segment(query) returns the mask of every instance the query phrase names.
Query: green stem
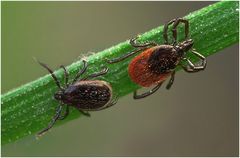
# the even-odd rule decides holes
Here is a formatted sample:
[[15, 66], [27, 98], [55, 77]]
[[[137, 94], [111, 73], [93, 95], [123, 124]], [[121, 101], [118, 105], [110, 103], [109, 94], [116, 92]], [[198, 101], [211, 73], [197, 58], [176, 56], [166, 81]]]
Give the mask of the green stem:
[[[47, 75], [36, 80], [11, 91], [1, 96], [2, 102], [1, 101], [2, 127], [2, 144], [13, 142], [28, 135], [34, 134], [47, 126], [53, 115], [58, 104], [52, 97], [57, 88], [50, 75]], [[191, 37], [195, 41], [194, 48], [206, 57], [238, 42], [238, 24], [239, 26], [238, 18], [239, 14], [238, 7], [239, 9], [238, 2], [222, 1], [206, 7], [202, 9], [189, 14], [184, 18], [189, 20]], [[120, 97], [131, 93], [140, 87], [131, 81], [128, 75], [127, 69], [130, 58], [119, 63], [110, 65], [106, 64], [105, 60], [107, 57], [109, 59], [120, 56], [132, 50], [133, 50], [128, 41], [126, 41], [117, 45], [88, 57], [89, 68], [84, 76], [100, 70], [106, 65], [109, 67], [110, 71], [108, 74], [99, 78], [108, 82], [112, 85], [114, 93]], [[152, 30], [141, 35], [140, 40], [141, 42], [154, 40], [158, 43], [163, 43], [162, 31], [164, 26], [160, 26]], [[82, 62], [78, 61], [67, 67], [71, 77], [73, 77], [82, 66]], [[78, 118], [81, 114], [75, 109], [71, 108], [70, 115], [66, 120], [57, 122], [57, 124], [61, 124], [73, 119]], [[58, 69], [55, 73], [58, 78], [63, 82], [63, 71]], [[183, 27], [179, 27], [179, 35], [183, 35]], [[196, 61], [195, 56], [190, 56], [192, 61]], [[180, 40], [183, 40], [183, 36], [180, 36]]]

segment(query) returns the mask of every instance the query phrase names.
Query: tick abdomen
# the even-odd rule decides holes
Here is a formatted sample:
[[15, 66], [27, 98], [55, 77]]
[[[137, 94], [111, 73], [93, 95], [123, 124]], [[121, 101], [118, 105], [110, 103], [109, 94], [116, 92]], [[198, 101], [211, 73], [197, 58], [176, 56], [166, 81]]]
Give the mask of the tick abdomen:
[[[162, 72], [162, 70], [166, 69], [166, 66], [168, 66], [168, 63], [171, 63], [171, 59], [168, 59], [172, 57], [171, 55], [170, 57], [171, 51], [169, 50], [175, 49], [171, 46], [163, 45], [159, 46], [156, 46], [148, 49], [144, 51], [134, 58], [129, 65], [128, 69], [131, 80], [136, 83], [144, 87], [149, 87], [155, 84], [163, 82], [171, 73], [171, 72], [166, 71]], [[170, 53], [169, 55], [167, 54]], [[155, 66], [157, 67], [152, 67]]]
[[69, 86], [65, 91], [65, 96], [66, 98], [62, 101], [65, 103], [75, 107], [81, 110], [83, 110], [90, 111], [99, 109], [108, 104], [112, 97], [112, 90], [110, 86], [105, 81], [95, 80], [89, 80], [87, 81], [81, 81], [77, 82], [74, 84]]

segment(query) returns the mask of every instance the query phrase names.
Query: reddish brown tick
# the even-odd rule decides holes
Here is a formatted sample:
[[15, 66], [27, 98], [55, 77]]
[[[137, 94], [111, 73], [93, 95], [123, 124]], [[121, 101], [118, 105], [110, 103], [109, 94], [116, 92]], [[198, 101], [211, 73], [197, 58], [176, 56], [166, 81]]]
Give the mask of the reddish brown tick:
[[[193, 40], [189, 38], [189, 23], [187, 20], [180, 18], [177, 19], [174, 19], [170, 21], [164, 26], [163, 37], [165, 41], [165, 44], [159, 45], [154, 42], [142, 43], [144, 44], [137, 43], [137, 38], [132, 38], [130, 41], [131, 46], [137, 49], [122, 56], [108, 61], [110, 64], [119, 62], [139, 52], [142, 52], [132, 59], [128, 67], [128, 72], [130, 77], [132, 81], [144, 87], [149, 87], [153, 85], [157, 85], [153, 89], [147, 92], [140, 95], [137, 94], [137, 91], [134, 92], [134, 99], [139, 99], [150, 95], [157, 91], [165, 80], [170, 76], [171, 77], [166, 87], [169, 90], [174, 81], [175, 70], [178, 65], [182, 67], [186, 72], [197, 72], [205, 69], [206, 65], [206, 58], [202, 55], [197, 52], [193, 49], [193, 44], [194, 44]], [[185, 26], [185, 39], [183, 42], [177, 43], [177, 26], [182, 22]], [[197, 66], [192, 63], [186, 56], [187, 52], [191, 52], [192, 53], [202, 60], [201, 65]], [[173, 25], [172, 29], [173, 37], [173, 43], [169, 45], [168, 38], [168, 33], [167, 35], [169, 25]], [[182, 63], [182, 61], [187, 61], [187, 66]]]

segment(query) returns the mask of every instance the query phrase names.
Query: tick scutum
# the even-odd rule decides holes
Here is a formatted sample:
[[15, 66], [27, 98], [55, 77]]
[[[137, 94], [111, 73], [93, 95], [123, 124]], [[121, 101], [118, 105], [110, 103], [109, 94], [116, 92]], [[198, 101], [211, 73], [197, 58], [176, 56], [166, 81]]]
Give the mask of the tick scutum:
[[85, 81], [81, 81], [77, 82], [74, 84], [69, 86], [64, 92], [64, 94], [65, 98], [62, 100], [64, 103], [77, 108], [78, 109], [88, 111], [93, 111], [103, 107], [111, 100], [112, 96], [112, 90], [110, 86], [105, 81], [95, 80], [87, 80]]
[[154, 48], [152, 53], [148, 60], [149, 70], [154, 73], [159, 75], [162, 74], [167, 73], [174, 69], [179, 62], [180, 61], [180, 57], [179, 57], [177, 52], [174, 48], [173, 46], [169, 45], [161, 45]]

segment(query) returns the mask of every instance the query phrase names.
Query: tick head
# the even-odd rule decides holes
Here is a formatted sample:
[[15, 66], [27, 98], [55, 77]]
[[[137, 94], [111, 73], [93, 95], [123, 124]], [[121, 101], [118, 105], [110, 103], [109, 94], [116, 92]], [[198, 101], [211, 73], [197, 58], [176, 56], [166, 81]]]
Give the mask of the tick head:
[[182, 57], [183, 56], [187, 53], [185, 52], [187, 52], [192, 48], [194, 43], [192, 39], [187, 39], [189, 40], [186, 40], [176, 46], [175, 49], [177, 50], [178, 54], [178, 56]]
[[189, 40], [184, 41], [182, 44], [183, 51], [186, 52], [190, 50], [193, 46], [193, 42], [194, 43], [192, 39], [187, 39]]
[[59, 91], [54, 94], [54, 98], [57, 100], [63, 100], [63, 97], [64, 95], [62, 91]]

